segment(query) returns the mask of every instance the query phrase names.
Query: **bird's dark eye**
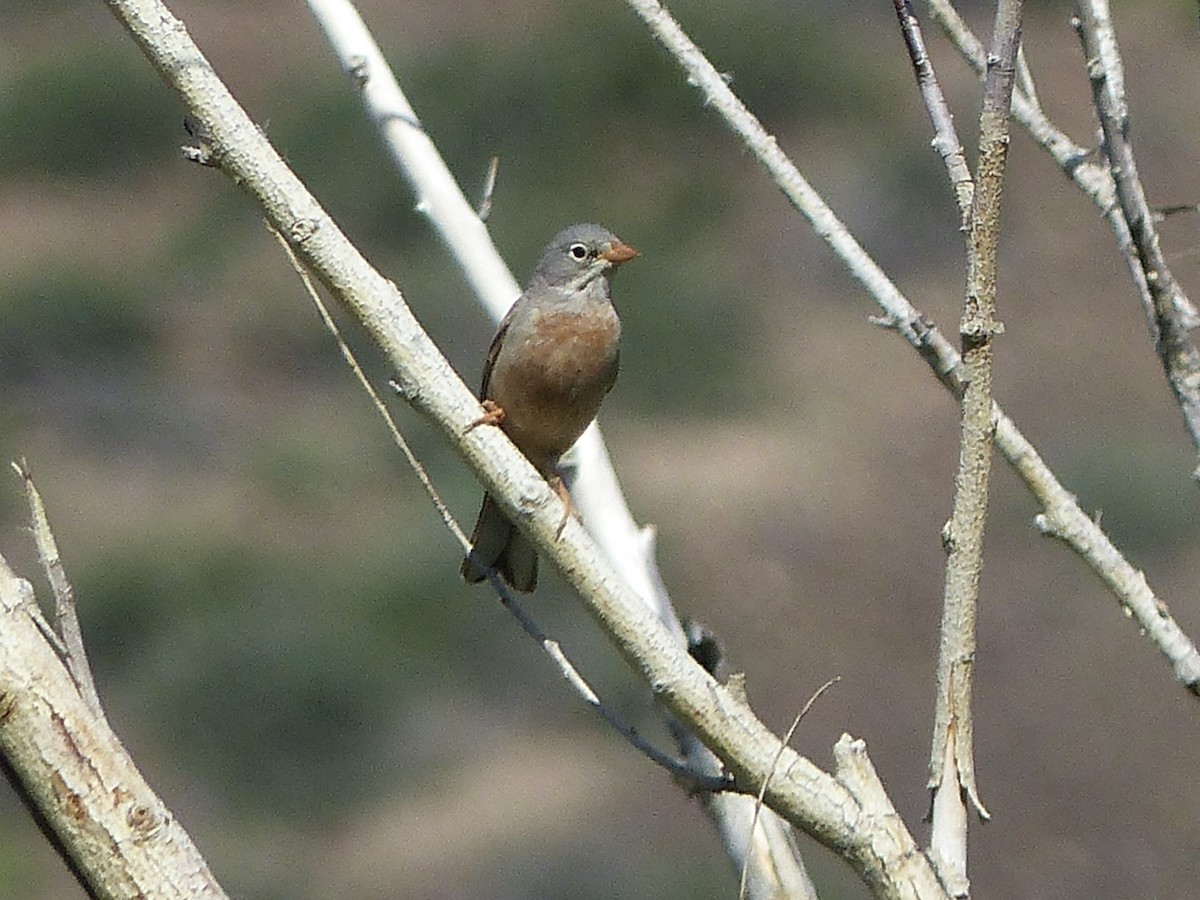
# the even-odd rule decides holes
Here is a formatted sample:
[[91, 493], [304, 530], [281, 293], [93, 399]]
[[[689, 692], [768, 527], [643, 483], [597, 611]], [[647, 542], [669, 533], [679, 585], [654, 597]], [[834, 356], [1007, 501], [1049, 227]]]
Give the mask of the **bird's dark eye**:
[[587, 258], [589, 254], [586, 245], [582, 243], [575, 243], [569, 247], [568, 252], [573, 259], [582, 261]]

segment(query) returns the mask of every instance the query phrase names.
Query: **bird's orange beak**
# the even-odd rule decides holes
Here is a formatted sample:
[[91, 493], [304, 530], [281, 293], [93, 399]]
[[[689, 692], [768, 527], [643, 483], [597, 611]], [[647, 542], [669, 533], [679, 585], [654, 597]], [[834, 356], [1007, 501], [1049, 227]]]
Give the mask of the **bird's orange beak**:
[[626, 262], [640, 255], [634, 248], [617, 239], [610, 243], [601, 255], [602, 258], [616, 265]]

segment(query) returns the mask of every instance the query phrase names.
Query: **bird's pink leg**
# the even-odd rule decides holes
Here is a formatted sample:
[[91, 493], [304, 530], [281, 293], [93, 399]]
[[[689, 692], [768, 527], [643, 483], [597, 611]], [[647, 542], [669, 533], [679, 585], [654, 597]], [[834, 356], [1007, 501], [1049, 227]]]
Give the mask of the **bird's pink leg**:
[[572, 499], [563, 479], [558, 474], [553, 474], [547, 479], [550, 485], [564, 505], [564, 513], [556, 532], [556, 538], [560, 538], [570, 517], [574, 514], [578, 519], [578, 512], [573, 503]]
[[484, 411], [484, 415], [477, 419], [467, 426], [463, 433], [465, 434], [482, 425], [488, 425], [499, 426], [504, 422], [505, 414], [503, 408], [491, 400], [486, 399], [481, 401], [481, 405]]

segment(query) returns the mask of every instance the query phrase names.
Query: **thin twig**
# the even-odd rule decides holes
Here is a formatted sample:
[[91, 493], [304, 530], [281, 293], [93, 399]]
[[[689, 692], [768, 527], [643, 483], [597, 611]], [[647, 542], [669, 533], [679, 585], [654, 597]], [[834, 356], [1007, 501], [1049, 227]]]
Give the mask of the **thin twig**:
[[[733, 780], [726, 776], [711, 776], [697, 771], [660, 750], [603, 702], [563, 652], [558, 642], [548, 637], [516, 599], [493, 574], [490, 580], [505, 607], [517, 620], [525, 632], [535, 640], [556, 665], [575, 692], [633, 746], [693, 791], [720, 791], [733, 789]], [[269, 229], [279, 242], [316, 308], [326, 328], [332, 336], [343, 358], [368, 396], [447, 528], [453, 535], [464, 552], [470, 549], [471, 542], [441, 497], [427, 471], [403, 435], [390, 412], [365, 374], [321, 297], [309, 274], [279, 232], [269, 225]]]
[[974, 183], [950, 112], [925, 45], [919, 22], [910, 0], [893, 0], [894, 6], [920, 91], [934, 129], [933, 147], [943, 161], [951, 182], [964, 230], [966, 230], [974, 191]]
[[[998, 0], [979, 126], [979, 160], [969, 221], [966, 295], [960, 329], [966, 386], [962, 398], [962, 434], [953, 510], [944, 534], [947, 556], [933, 732], [928, 785], [934, 801], [930, 853], [944, 884], [953, 896], [968, 896], [966, 817], [957, 809], [965, 793], [982, 819], [990, 818], [978, 794], [974, 760], [972, 703], [977, 617], [993, 438], [991, 387], [993, 338], [1003, 330], [996, 316], [996, 283], [1001, 201], [1009, 141], [1009, 114], [1021, 29], [1022, 0]], [[938, 803], [944, 791], [952, 796]]]
[[[1125, 211], [1109, 166], [1091, 160], [1094, 150], [1079, 145], [1053, 123], [1039, 106], [1027, 69], [1022, 75], [1022, 85], [1028, 83], [1027, 90], [1013, 90], [1012, 115], [1100, 211], [1108, 223], [1134, 285], [1145, 316], [1148, 330], [1165, 368], [1169, 364], [1161, 340], [1160, 307], [1169, 297], [1171, 308], [1168, 314], [1185, 333], [1200, 324], [1200, 315], [1177, 281], [1169, 277], [1174, 290], [1164, 291], [1158, 299], [1150, 276], [1157, 266], [1171, 275], [1164, 261], [1147, 268]], [[983, 47], [949, 0], [927, 0], [931, 13], [964, 59], [982, 76], [986, 69], [986, 56]], [[1167, 369], [1167, 377], [1178, 399], [1181, 393], [1190, 400], [1183, 411], [1192, 441], [1196, 443], [1192, 398], [1200, 387], [1186, 377], [1192, 369], [1185, 346], [1181, 355], [1173, 351], [1169, 355], [1178, 377], [1179, 387], [1172, 380], [1172, 371]]]
[[[794, 207], [809, 220], [816, 234], [825, 241], [885, 313], [875, 321], [899, 334], [924, 359], [944, 386], [959, 398], [964, 386], [959, 355], [949, 341], [915, 308], [860, 245], [760, 123], [740, 101], [714, 67], [656, 0], [625, 0], [686, 72], [689, 84], [701, 91], [708, 106], [714, 109], [762, 165]], [[1142, 573], [1135, 569], [1081, 508], [998, 404], [994, 404], [995, 445], [1049, 515], [1053, 512], [1055, 531], [1098, 575], [1171, 664], [1177, 678], [1193, 693], [1200, 697], [1200, 652], [1149, 588]], [[1057, 132], [1047, 137], [1048, 145], [1061, 149], [1065, 146]]]
[[[429, 218], [492, 318], [498, 322], [518, 293], [517, 285], [479, 220], [486, 216], [486, 205], [474, 212], [427, 134], [382, 53], [353, 4], [344, 0], [308, 0], [308, 5], [319, 22], [344, 70], [351, 74], [369, 118], [376, 124], [388, 150], [416, 194], [418, 210]], [[589, 530], [623, 578], [682, 645], [685, 641], [681, 624], [657, 567], [653, 528], [637, 526], [628, 507], [597, 424], [591, 426], [562, 462], [576, 472], [571, 481], [572, 498]], [[756, 868], [754, 879], [755, 896], [771, 897], [796, 892], [796, 885], [810, 885], [786, 822], [767, 811], [768, 826], [756, 830], [752, 844], [742, 841], [745, 820], [751, 815], [750, 798], [725, 793], [705, 795], [704, 807], [736, 865], [751, 858]], [[666, 722], [692, 769], [718, 777], [723, 770], [717, 757], [690, 731], [673, 719]]]
[[562, 675], [583, 700], [634, 747], [671, 774], [684, 787], [691, 793], [714, 793], [736, 790], [734, 779], [727, 775], [714, 776], [694, 770], [689, 764], [666, 753], [640, 734], [635, 728], [601, 700], [566, 656], [558, 642], [545, 634], [513, 594], [493, 571], [489, 576], [489, 581], [504, 605], [518, 621], [525, 632], [536, 641], [559, 668]]
[[500, 159], [498, 155], [492, 155], [486, 174], [480, 203], [477, 212], [478, 218], [485, 223], [490, 215], [493, 204], [494, 194], [496, 188]]
[[[759, 815], [763, 808], [763, 800], [770, 780], [777, 768], [783, 751], [790, 743], [799, 725], [818, 699], [828, 690], [841, 680], [841, 676], [834, 676], [814, 692], [794, 719], [789, 728], [781, 740], [779, 749], [776, 754], [767, 775], [756, 797], [754, 811], [749, 830], [753, 831], [757, 826]], [[741, 871], [738, 896], [739, 900], [745, 900], [747, 893], [747, 881], [749, 865], [744, 864]]]
[[30, 512], [31, 526], [40, 561], [55, 598], [54, 616], [65, 664], [87, 705], [98, 718], [104, 720], [104, 713], [84, 646], [81, 630], [77, 614], [74, 589], [65, 571], [40, 493], [37, 489], [26, 461], [12, 463], [14, 469], [22, 479]]
[[[1162, 254], [1157, 231], [1139, 174], [1130, 136], [1130, 126], [1122, 62], [1107, 0], [1077, 0], [1076, 25], [1086, 57], [1087, 70], [1103, 136], [1103, 151], [1116, 186], [1116, 194], [1152, 303], [1154, 344], [1168, 382], [1176, 398], [1195, 449], [1200, 455], [1200, 351], [1192, 341], [1188, 330], [1197, 324], [1182, 290]], [[1192, 471], [1192, 478], [1200, 483], [1200, 461]]]

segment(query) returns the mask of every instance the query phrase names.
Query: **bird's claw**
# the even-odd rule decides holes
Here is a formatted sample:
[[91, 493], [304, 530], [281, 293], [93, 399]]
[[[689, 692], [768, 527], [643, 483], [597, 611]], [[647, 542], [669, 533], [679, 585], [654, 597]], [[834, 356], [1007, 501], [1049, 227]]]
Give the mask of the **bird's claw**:
[[468, 425], [463, 433], [466, 434], [478, 427], [484, 425], [500, 426], [504, 422], [505, 414], [504, 409], [493, 401], [485, 399], [481, 401], [481, 405], [484, 411], [483, 415]]
[[554, 474], [549, 480], [550, 485], [564, 505], [564, 512], [556, 532], [556, 539], [560, 538], [571, 515], [579, 516], [570, 494], [562, 478]]

